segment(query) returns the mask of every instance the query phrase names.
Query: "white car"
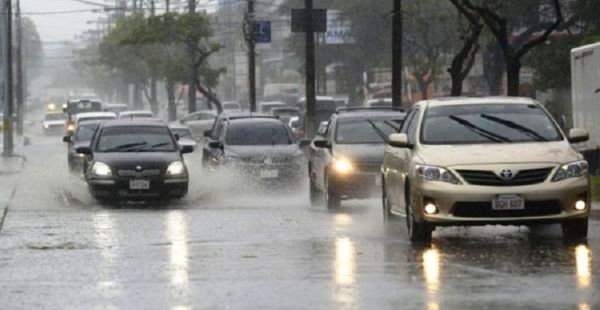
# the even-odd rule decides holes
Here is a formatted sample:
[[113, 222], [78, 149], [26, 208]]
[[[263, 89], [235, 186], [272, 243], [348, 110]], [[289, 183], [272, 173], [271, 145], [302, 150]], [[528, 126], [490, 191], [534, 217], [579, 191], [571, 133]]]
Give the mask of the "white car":
[[119, 119], [154, 119], [155, 115], [150, 111], [121, 111], [119, 115]]
[[178, 144], [181, 146], [190, 146], [194, 148], [194, 151], [197, 147], [197, 143], [194, 139], [192, 132], [189, 127], [183, 125], [177, 124], [171, 124], [168, 126], [172, 133], [176, 136], [178, 140]]
[[64, 129], [67, 119], [67, 115], [64, 113], [47, 113], [44, 118], [42, 125], [45, 134], [59, 133], [63, 133]]
[[76, 126], [81, 122], [86, 121], [107, 120], [113, 120], [117, 119], [117, 115], [115, 113], [111, 112], [87, 112], [85, 113], [80, 113], [75, 116], [75, 126]]
[[204, 110], [192, 113], [184, 117], [180, 121], [180, 123], [190, 128], [192, 132], [194, 139], [199, 140], [203, 139], [203, 135], [206, 130], [210, 130], [212, 128], [214, 121], [217, 116], [217, 112], [210, 110]]

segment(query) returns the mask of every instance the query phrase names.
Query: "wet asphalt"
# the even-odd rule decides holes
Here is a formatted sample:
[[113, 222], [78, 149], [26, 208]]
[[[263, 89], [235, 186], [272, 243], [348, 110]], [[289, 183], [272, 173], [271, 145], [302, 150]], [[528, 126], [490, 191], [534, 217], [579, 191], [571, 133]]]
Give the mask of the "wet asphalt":
[[307, 190], [283, 193], [246, 190], [243, 182], [234, 182], [226, 176], [210, 177], [201, 170], [199, 152], [186, 157], [192, 176], [190, 195], [186, 199], [165, 204], [146, 204], [98, 205], [89, 195], [81, 179], [66, 172], [66, 147], [58, 136], [45, 137], [35, 127], [29, 134], [33, 144], [26, 148], [27, 163], [20, 175], [0, 176], [0, 186], [18, 186], [0, 233], [0, 309], [205, 309], [461, 309], [600, 309], [600, 221], [590, 221], [590, 236], [586, 243], [564, 243], [559, 225], [532, 229], [514, 227], [437, 228], [432, 246], [426, 248], [410, 246], [404, 227], [389, 236], [383, 232], [380, 202], [376, 199], [344, 203], [339, 210], [331, 212], [322, 207], [310, 207]]

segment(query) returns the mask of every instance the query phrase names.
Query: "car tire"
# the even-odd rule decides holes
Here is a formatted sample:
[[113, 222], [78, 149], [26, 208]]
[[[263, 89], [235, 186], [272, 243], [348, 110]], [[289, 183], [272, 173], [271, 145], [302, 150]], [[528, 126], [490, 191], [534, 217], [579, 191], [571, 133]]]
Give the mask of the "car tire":
[[340, 207], [341, 201], [340, 197], [335, 193], [334, 189], [332, 189], [332, 186], [330, 186], [328, 177], [326, 177], [326, 186], [327, 186], [325, 190], [325, 202], [328, 210], [334, 210]]
[[588, 218], [575, 220], [562, 223], [563, 236], [567, 240], [586, 240], [588, 233]]
[[430, 224], [425, 222], [418, 222], [414, 214], [411, 202], [410, 192], [407, 188], [405, 191], [406, 201], [406, 219], [407, 229], [410, 241], [414, 244], [430, 244], [432, 240], [432, 232], [433, 230]]

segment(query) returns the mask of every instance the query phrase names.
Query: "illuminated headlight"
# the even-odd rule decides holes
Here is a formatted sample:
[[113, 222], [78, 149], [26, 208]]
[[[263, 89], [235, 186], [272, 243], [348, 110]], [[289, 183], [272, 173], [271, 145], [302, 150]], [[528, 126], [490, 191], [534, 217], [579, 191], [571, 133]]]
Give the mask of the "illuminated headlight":
[[337, 158], [333, 160], [333, 168], [335, 172], [342, 174], [346, 174], [351, 172], [355, 169], [354, 168], [353, 164], [348, 159], [342, 158]]
[[95, 162], [92, 167], [91, 172], [92, 175], [104, 177], [111, 176], [112, 174], [111, 168], [106, 164], [101, 162]]
[[184, 164], [180, 161], [175, 161], [170, 164], [167, 169], [166, 174], [170, 176], [175, 176], [184, 174], [185, 170], [185, 168]]
[[586, 202], [583, 200], [578, 200], [575, 204], [575, 209], [578, 211], [582, 211], [586, 209]]
[[67, 127], [67, 131], [71, 132], [75, 131], [75, 125], [73, 124], [68, 124]]
[[54, 104], [49, 104], [48, 107], [49, 110], [55, 110], [56, 109], [56, 105]]
[[566, 164], [560, 167], [555, 174], [552, 180], [554, 182], [556, 182], [571, 178], [575, 178], [580, 177], [587, 175], [588, 171], [588, 164], [586, 160], [578, 161]]
[[43, 124], [43, 127], [46, 129], [50, 128], [49, 127], [49, 125], [47, 124]]
[[433, 166], [417, 165], [416, 168], [417, 176], [423, 180], [430, 181], [438, 181], [453, 184], [457, 184], [455, 185], [461, 184], [460, 180], [454, 176], [454, 174], [448, 170], [444, 168]]

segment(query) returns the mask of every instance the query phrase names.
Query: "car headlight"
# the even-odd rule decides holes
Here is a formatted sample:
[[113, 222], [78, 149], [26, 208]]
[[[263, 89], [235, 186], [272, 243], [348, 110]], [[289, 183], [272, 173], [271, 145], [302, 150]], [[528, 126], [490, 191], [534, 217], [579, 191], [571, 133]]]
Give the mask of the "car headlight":
[[92, 167], [91, 170], [91, 174], [96, 176], [107, 177], [112, 175], [112, 173], [111, 169], [107, 164], [100, 162], [95, 162]]
[[49, 125], [47, 124], [43, 124], [43, 127], [46, 129], [50, 128], [49, 127]]
[[345, 158], [334, 158], [333, 161], [333, 170], [338, 173], [342, 174], [346, 174], [351, 172], [354, 171], [354, 166], [351, 161]]
[[75, 125], [73, 124], [68, 124], [67, 127], [67, 131], [73, 132], [75, 129]]
[[185, 170], [185, 165], [180, 161], [175, 161], [170, 164], [167, 169], [166, 174], [170, 176], [175, 176], [184, 174]]
[[416, 169], [417, 176], [423, 180], [430, 181], [438, 181], [453, 184], [457, 184], [455, 185], [461, 184], [460, 180], [450, 171], [444, 168], [434, 166], [418, 165], [417, 164]]
[[555, 182], [561, 181], [570, 178], [574, 178], [581, 177], [587, 175], [588, 171], [588, 163], [584, 159], [579, 161], [573, 162], [563, 165], [558, 169], [553, 178], [552, 181]]

